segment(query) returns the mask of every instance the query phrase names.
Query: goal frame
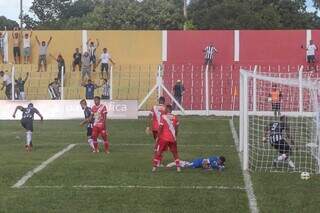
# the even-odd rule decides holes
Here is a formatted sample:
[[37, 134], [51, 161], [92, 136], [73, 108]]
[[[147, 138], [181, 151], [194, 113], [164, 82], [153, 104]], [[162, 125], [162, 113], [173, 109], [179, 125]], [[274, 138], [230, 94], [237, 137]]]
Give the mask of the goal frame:
[[[239, 151], [243, 158], [243, 162], [242, 169], [248, 172], [249, 168], [249, 115], [271, 115], [274, 113], [271, 111], [261, 111], [257, 112], [257, 86], [256, 81], [261, 80], [268, 81], [274, 83], [285, 85], [299, 87], [299, 102], [298, 104], [299, 110], [294, 112], [286, 111], [282, 113], [289, 116], [298, 116], [315, 117], [320, 115], [319, 112], [305, 112], [303, 106], [303, 89], [312, 89], [317, 90], [317, 94], [319, 97], [319, 92], [320, 86], [318, 82], [310, 79], [303, 79], [303, 65], [298, 70], [297, 78], [291, 78], [275, 77], [270, 77], [269, 75], [265, 75], [257, 73], [257, 67], [254, 68], [254, 70], [250, 70], [240, 69], [240, 94], [239, 111], [240, 115], [239, 124]], [[249, 110], [249, 77], [252, 82], [252, 108], [253, 109]], [[318, 123], [317, 134], [318, 145], [320, 139], [319, 135], [320, 125]], [[318, 174], [320, 170], [320, 165], [318, 163]], [[289, 79], [289, 83], [283, 83], [288, 81]], [[318, 150], [320, 154], [320, 146]], [[316, 98], [315, 101], [319, 101]]]

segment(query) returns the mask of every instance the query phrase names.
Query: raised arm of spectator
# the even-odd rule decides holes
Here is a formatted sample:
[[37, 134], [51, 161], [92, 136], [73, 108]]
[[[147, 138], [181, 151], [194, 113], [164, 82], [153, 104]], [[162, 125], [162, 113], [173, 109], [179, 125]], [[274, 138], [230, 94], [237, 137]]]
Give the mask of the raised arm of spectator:
[[103, 86], [103, 84], [101, 85], [94, 84], [95, 88], [96, 89], [97, 89]]
[[96, 39], [97, 44], [96, 48], [98, 48], [100, 44], [98, 39]]
[[87, 47], [88, 46], [91, 40], [91, 38], [89, 38], [86, 43]]
[[5, 87], [6, 85], [7, 84], [3, 81], [1, 89], [2, 91]]
[[56, 62], [57, 60], [57, 59], [54, 55], [50, 54], [48, 55], [55, 60]]
[[38, 36], [35, 36], [36, 41], [39, 46], [40, 46], [40, 42]]
[[16, 27], [14, 27], [12, 33], [12, 37], [14, 40], [14, 35], [16, 31]]
[[27, 81], [29, 76], [29, 71], [28, 73], [27, 71], [26, 76], [24, 80], [25, 83]]
[[117, 64], [112, 60], [112, 58], [109, 59], [113, 65]]
[[101, 64], [102, 59], [100, 57], [99, 59], [96, 66], [99, 66], [100, 62]]
[[49, 46], [52, 40], [52, 36], [51, 35], [48, 41], [47, 46]]

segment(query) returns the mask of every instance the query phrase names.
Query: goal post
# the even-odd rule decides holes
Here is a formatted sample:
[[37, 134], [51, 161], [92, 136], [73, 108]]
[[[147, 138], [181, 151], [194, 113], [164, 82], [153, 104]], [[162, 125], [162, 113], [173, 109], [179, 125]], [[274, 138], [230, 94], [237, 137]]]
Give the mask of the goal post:
[[243, 170], [256, 171], [297, 172], [303, 172], [320, 173], [320, 115], [318, 106], [320, 95], [320, 83], [302, 73], [302, 68], [300, 68], [297, 73], [264, 73], [248, 70], [240, 69], [240, 142], [239, 149], [243, 157]]

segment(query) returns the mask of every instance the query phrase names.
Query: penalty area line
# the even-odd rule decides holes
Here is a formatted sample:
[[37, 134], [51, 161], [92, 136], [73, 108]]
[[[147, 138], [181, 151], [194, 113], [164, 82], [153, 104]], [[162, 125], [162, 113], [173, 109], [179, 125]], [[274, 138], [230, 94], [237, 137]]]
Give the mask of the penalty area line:
[[12, 188], [20, 188], [35, 174], [39, 172], [45, 168], [51, 163], [76, 146], [76, 144], [71, 144], [62, 150], [58, 152], [35, 168], [27, 172], [17, 183], [12, 186]]
[[213, 190], [211, 189], [220, 190], [238, 190], [242, 191], [246, 190], [245, 188], [238, 186], [217, 186], [219, 185], [213, 186], [158, 186], [138, 185], [75, 185], [73, 186], [22, 186], [21, 189], [25, 188], [46, 189], [61, 189], [65, 188], [84, 189], [147, 189], [145, 190], [152, 189], [157, 189], [161, 190], [164, 189], [177, 189], [196, 190]]

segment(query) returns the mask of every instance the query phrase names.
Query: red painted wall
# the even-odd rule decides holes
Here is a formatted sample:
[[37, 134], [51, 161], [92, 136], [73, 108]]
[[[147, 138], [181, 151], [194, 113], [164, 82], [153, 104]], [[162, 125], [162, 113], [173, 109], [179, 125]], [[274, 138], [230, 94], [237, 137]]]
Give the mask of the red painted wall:
[[219, 52], [216, 56], [215, 62], [219, 64], [233, 63], [234, 47], [234, 31], [168, 31], [168, 55], [167, 55], [169, 63], [189, 63], [196, 64], [203, 63], [204, 59], [203, 49], [211, 42], [212, 42]]
[[[202, 50], [212, 41], [219, 52], [216, 56], [214, 69], [209, 72], [209, 106], [211, 110], [239, 110], [239, 97], [237, 96], [234, 104], [232, 95], [236, 89], [239, 96], [239, 71], [240, 67], [253, 69], [254, 65], [259, 65], [259, 69], [264, 72], [279, 72], [283, 73], [292, 72], [297, 72], [300, 65], [305, 65], [306, 61], [306, 51], [300, 47], [306, 44], [306, 30], [240, 30], [240, 62], [234, 62], [234, 31], [168, 31], [167, 63], [165, 63], [164, 76], [164, 82], [170, 91], [176, 80], [181, 79], [184, 83], [186, 90], [183, 100], [183, 105], [186, 109], [197, 110], [201, 110], [205, 109], [204, 69], [200, 67], [203, 63], [204, 57]], [[312, 37], [316, 44], [320, 47], [320, 41], [316, 40], [320, 37], [320, 30], [312, 30]], [[292, 109], [292, 105], [285, 104], [283, 108]], [[316, 57], [319, 61], [320, 57]]]
[[240, 33], [240, 63], [253, 63], [294, 64], [303, 64], [305, 61], [305, 57], [306, 51], [300, 47], [306, 44], [306, 30], [258, 30], [241, 30]]

